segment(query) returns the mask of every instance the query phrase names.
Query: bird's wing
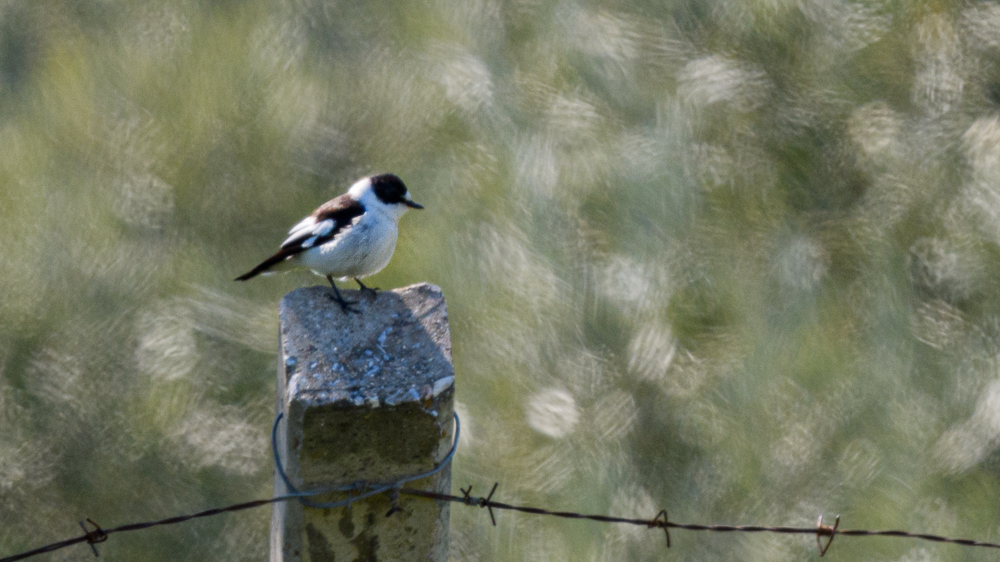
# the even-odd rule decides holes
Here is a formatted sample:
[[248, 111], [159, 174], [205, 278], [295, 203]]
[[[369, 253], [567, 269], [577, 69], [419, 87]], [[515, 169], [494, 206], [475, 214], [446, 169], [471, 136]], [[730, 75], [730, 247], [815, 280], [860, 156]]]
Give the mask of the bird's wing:
[[298, 254], [308, 249], [332, 240], [336, 235], [353, 224], [354, 220], [364, 213], [364, 207], [356, 200], [344, 194], [328, 202], [317, 209], [308, 217], [299, 222], [289, 231], [289, 235], [276, 253], [236, 280], [245, 281], [265, 272]]
[[350, 226], [355, 218], [364, 213], [364, 207], [356, 200], [345, 194], [333, 199], [316, 209], [310, 216], [305, 218], [290, 229], [288, 237], [281, 245], [281, 251], [287, 255], [295, 254], [310, 248], [324, 243], [332, 239], [346, 227]]

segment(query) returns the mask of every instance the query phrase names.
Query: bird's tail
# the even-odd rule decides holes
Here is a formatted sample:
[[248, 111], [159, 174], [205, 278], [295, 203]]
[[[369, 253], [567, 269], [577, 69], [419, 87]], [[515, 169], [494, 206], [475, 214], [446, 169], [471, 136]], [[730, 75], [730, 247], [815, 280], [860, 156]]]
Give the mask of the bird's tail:
[[274, 270], [287, 269], [281, 266], [293, 255], [280, 251], [246, 273], [234, 279], [236, 281], [245, 281], [264, 273]]

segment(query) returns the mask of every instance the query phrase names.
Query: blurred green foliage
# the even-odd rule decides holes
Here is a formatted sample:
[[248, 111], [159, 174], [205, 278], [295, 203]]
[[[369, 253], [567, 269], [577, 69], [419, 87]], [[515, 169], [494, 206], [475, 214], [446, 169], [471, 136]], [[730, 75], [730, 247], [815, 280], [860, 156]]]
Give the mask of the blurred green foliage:
[[[841, 515], [847, 528], [899, 528], [996, 541], [1000, 520], [1000, 140], [1000, 5], [971, 1], [687, 0], [656, 2], [493, 0], [415, 2], [8, 0], [0, 9], [0, 556], [73, 535], [84, 516], [111, 527], [270, 495], [268, 431], [273, 414], [277, 301], [288, 289], [317, 280], [305, 273], [231, 282], [273, 249], [293, 222], [367, 172], [399, 173], [426, 210], [406, 216], [394, 261], [373, 283], [384, 288], [425, 280], [442, 285], [449, 300], [464, 435], [453, 475], [456, 485], [500, 483], [500, 498], [564, 509], [651, 517], [664, 507], [675, 521], [810, 525], [819, 513]], [[493, 529], [478, 511], [453, 508], [453, 560], [660, 560], [665, 554], [659, 533], [505, 514]], [[258, 510], [116, 537], [99, 547], [105, 560], [261, 560], [267, 557], [269, 512]], [[808, 537], [676, 534], [670, 555], [679, 559], [799, 560], [816, 555]], [[980, 560], [990, 553], [893, 539], [838, 540], [830, 553], [846, 560]], [[61, 560], [90, 556], [79, 547], [49, 557]]]

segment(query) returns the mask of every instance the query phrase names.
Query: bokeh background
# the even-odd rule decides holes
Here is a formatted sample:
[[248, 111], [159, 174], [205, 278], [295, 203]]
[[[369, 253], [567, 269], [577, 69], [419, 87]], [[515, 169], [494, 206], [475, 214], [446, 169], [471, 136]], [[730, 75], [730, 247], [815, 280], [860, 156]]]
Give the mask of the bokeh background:
[[[426, 209], [405, 216], [394, 262], [371, 283], [386, 288], [427, 280], [443, 287], [449, 306], [464, 435], [453, 470], [455, 486], [500, 484], [500, 500], [571, 510], [650, 518], [665, 507], [674, 521], [810, 526], [821, 513], [852, 528], [898, 528], [996, 541], [1000, 534], [1000, 4], [974, 1], [718, 0], [617, 1], [613, 0], [235, 1], [5, 0], [0, 6], [0, 556], [79, 534], [77, 521], [88, 516], [108, 527], [269, 496], [273, 486], [268, 437], [274, 410], [278, 300], [287, 290], [323, 280], [306, 273], [232, 282], [276, 247], [291, 224], [366, 173], [399, 173]], [[502, 513], [494, 529], [483, 511], [452, 508], [452, 560], [804, 560], [817, 556], [811, 537], [675, 533], [669, 553], [660, 532]], [[264, 508], [115, 537], [100, 546], [102, 561], [265, 560], [270, 510]], [[988, 560], [994, 552], [894, 539], [839, 539], [828, 555], [841, 560]], [[90, 560], [89, 548], [77, 545], [46, 560]]]

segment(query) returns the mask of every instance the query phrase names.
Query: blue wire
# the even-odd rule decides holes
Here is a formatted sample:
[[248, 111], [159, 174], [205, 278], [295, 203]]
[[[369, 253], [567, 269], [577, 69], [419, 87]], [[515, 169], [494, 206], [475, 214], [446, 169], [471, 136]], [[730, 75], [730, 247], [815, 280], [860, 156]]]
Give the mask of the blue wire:
[[[277, 434], [278, 426], [285, 413], [281, 412], [276, 417], [272, 430], [271, 438], [272, 450], [276, 469], [282, 481], [290, 493], [279, 497], [286, 498], [297, 497], [302, 504], [308, 507], [326, 509], [347, 506], [354, 502], [395, 489], [401, 488], [404, 484], [431, 476], [440, 471], [451, 462], [457, 449], [460, 433], [460, 420], [457, 412], [453, 412], [455, 423], [455, 431], [452, 448], [443, 460], [434, 469], [420, 474], [402, 478], [390, 484], [383, 484], [358, 496], [353, 496], [337, 502], [311, 502], [307, 497], [333, 492], [350, 492], [359, 490], [359, 483], [306, 491], [299, 491], [290, 481], [283, 467], [277, 447]], [[360, 489], [367, 488], [369, 484], [365, 483]]]

